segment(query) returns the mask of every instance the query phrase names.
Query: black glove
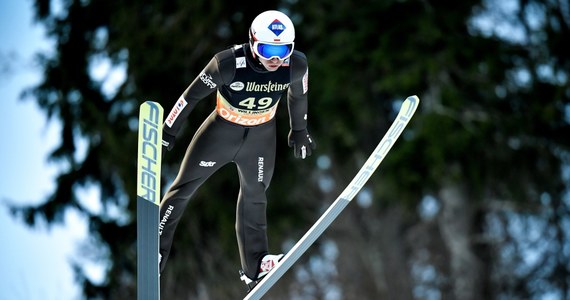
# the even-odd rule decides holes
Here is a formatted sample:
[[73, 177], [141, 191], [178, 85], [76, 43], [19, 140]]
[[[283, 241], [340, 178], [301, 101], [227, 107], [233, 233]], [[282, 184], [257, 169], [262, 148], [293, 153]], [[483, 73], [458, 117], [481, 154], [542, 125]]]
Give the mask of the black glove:
[[[163, 130], [162, 136], [162, 140], [163, 150], [167, 150], [169, 151], [174, 148], [175, 142], [175, 136], [172, 135], [164, 131]], [[166, 151], [162, 151], [164, 152]]]
[[307, 129], [299, 130], [298, 131], [292, 130], [289, 133], [289, 141], [288, 143], [290, 147], [293, 147], [294, 151], [294, 155], [296, 158], [300, 158], [304, 159], [312, 154], [312, 150], [316, 148], [316, 144], [311, 137]]

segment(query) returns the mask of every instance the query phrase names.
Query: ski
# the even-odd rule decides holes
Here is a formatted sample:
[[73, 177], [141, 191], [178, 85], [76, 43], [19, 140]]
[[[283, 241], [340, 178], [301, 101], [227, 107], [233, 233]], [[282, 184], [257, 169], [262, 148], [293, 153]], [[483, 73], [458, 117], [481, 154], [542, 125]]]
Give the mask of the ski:
[[157, 102], [147, 101], [140, 105], [139, 117], [138, 138], [137, 173], [137, 280], [137, 300], [160, 300], [159, 265], [159, 220], [160, 186], [162, 150], [162, 132], [163, 108]]
[[414, 114], [419, 104], [420, 100], [416, 95], [408, 97], [403, 103], [395, 120], [370, 156], [353, 179], [344, 190], [306, 233], [283, 258], [271, 272], [266, 275], [245, 297], [244, 300], [259, 300], [284, 274], [305, 252], [316, 240], [331, 224], [361, 189], [371, 176], [388, 153], [407, 125]]

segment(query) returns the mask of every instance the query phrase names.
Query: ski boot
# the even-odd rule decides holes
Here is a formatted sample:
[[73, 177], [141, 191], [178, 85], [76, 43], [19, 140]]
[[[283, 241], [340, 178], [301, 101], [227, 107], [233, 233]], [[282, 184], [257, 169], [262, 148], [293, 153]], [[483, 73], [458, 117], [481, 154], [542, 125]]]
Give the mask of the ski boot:
[[248, 288], [248, 294], [261, 280], [265, 276], [274, 268], [284, 255], [280, 254], [278, 255], [265, 255], [262, 260], [260, 266], [259, 272], [256, 280], [251, 279], [245, 274], [243, 270], [239, 270], [240, 278], [243, 282], [244, 281]]

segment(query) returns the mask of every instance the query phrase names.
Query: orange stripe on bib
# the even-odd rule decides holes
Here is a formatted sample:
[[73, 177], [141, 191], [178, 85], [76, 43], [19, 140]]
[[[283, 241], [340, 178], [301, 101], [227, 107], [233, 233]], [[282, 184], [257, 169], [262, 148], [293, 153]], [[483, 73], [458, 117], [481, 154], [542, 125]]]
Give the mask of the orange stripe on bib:
[[278, 105], [278, 102], [271, 107], [263, 110], [250, 110], [237, 108], [233, 106], [218, 92], [217, 97], [216, 112], [223, 118], [228, 121], [239, 125], [246, 126], [256, 126], [267, 122], [273, 119], [276, 113]]

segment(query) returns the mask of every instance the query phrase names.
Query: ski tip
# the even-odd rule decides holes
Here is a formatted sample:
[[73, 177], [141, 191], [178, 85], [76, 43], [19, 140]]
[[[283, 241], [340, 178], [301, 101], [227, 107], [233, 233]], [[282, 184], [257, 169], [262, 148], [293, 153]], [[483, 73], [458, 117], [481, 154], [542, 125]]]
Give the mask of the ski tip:
[[147, 100], [142, 103], [144, 104], [141, 104], [141, 106], [146, 104], [147, 105], [156, 106], [162, 108], [161, 104], [159, 102], [151, 100]]
[[417, 95], [413, 95], [408, 97], [407, 97], [403, 104], [403, 111], [408, 115], [412, 116], [419, 105], [420, 101], [419, 97]]
[[403, 101], [399, 114], [402, 114], [406, 116], [410, 116], [413, 115], [419, 105], [420, 100], [418, 96], [414, 95], [410, 96], [409, 96]]
[[407, 99], [411, 100], [409, 101], [414, 101], [419, 102], [420, 100], [418, 96], [416, 95], [411, 95], [413, 96], [409, 96]]

